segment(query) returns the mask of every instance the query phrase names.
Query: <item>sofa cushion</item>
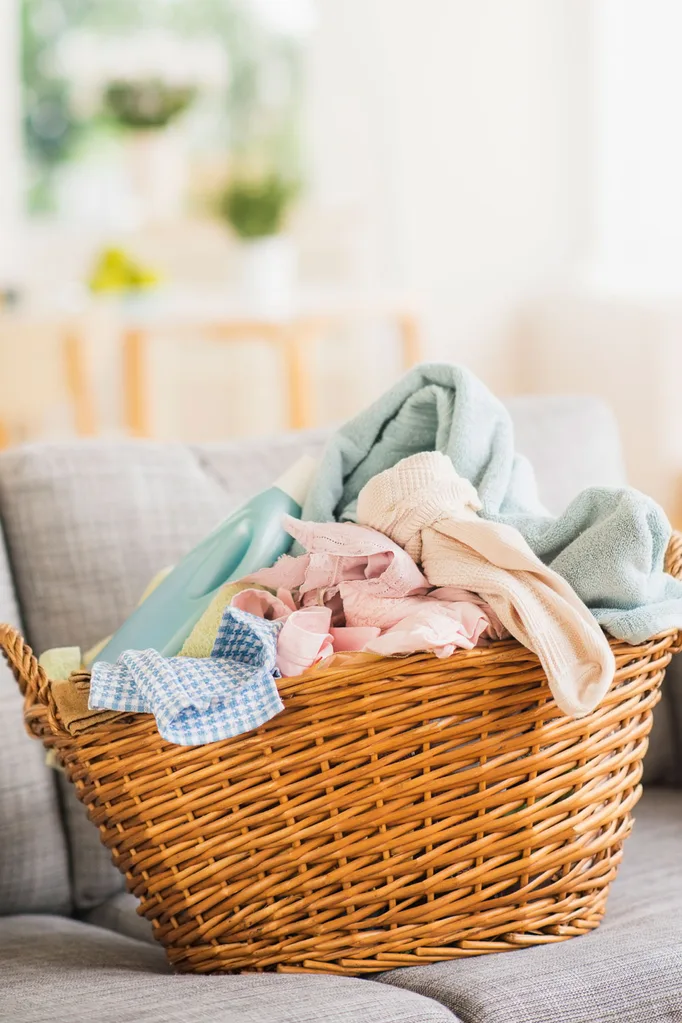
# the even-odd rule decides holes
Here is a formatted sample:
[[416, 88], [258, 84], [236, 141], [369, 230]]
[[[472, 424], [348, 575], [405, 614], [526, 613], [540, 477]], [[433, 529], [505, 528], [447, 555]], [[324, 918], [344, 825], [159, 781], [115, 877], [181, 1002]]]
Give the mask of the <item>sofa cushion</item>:
[[28, 445], [0, 455], [0, 513], [5, 524], [9, 553], [28, 637], [40, 652], [52, 646], [79, 644], [85, 649], [114, 630], [133, 609], [148, 582], [159, 569], [174, 562], [245, 498], [268, 484], [303, 450], [319, 450], [320, 443], [288, 439], [251, 445], [237, 444], [202, 451], [179, 445], [144, 442], [90, 442]]
[[[46, 767], [44, 749], [29, 738], [23, 726], [22, 699], [15, 680], [3, 659], [0, 663], [0, 914], [35, 912], [69, 912], [71, 905], [66, 839], [60, 816], [54, 772]], [[0, 531], [0, 619], [18, 628], [21, 624], [8, 565], [4, 539]]]
[[647, 791], [637, 808], [635, 829], [625, 844], [625, 858], [609, 899], [605, 920], [595, 932], [563, 942], [511, 952], [393, 971], [380, 977], [383, 983], [417, 992], [440, 1001], [468, 1023], [655, 1023], [682, 1019], [682, 792], [651, 789]]
[[653, 725], [649, 740], [649, 747], [644, 763], [644, 783], [657, 783], [682, 788], [682, 654], [673, 657], [667, 670], [662, 689], [662, 699], [654, 710]]
[[[220, 517], [220, 488], [199, 466], [186, 448], [145, 445], [95, 443], [80, 445], [37, 445], [6, 452], [0, 459], [0, 509], [7, 533], [10, 556], [29, 643], [39, 652], [54, 646], [78, 644], [86, 648], [112, 630], [131, 611], [147, 581], [164, 564], [172, 561]], [[94, 906], [121, 888], [123, 881], [76, 798], [71, 785], [60, 776], [70, 845], [74, 902], [77, 909]]]
[[[174, 562], [241, 501], [266, 486], [304, 451], [320, 451], [321, 436], [286, 437], [278, 441], [233, 444], [201, 451], [178, 445], [128, 442], [30, 445], [0, 455], [0, 513], [6, 525], [10, 555], [29, 642], [40, 652], [52, 646], [79, 644], [85, 649], [115, 629], [133, 609], [148, 582], [159, 569]], [[71, 856], [74, 904], [79, 911], [94, 907], [122, 888], [123, 881], [68, 782], [60, 777]], [[22, 752], [32, 744], [23, 732], [18, 695], [13, 692], [14, 715], [7, 725]], [[14, 909], [59, 909], [65, 905], [64, 898], [58, 903], [12, 904]], [[42, 764], [43, 752], [36, 743], [28, 750], [32, 762]], [[19, 821], [17, 773], [10, 775]], [[54, 787], [54, 776], [48, 776], [44, 784]]]
[[458, 1023], [449, 1009], [421, 996], [358, 979], [330, 976], [259, 974], [207, 977], [170, 975], [162, 949], [71, 920], [47, 917], [13, 917], [0, 921], [0, 1018], [12, 1023], [90, 1023], [99, 1019], [116, 1023], [322, 1023]]
[[511, 397], [506, 403], [513, 420], [517, 450], [527, 456], [534, 467], [541, 499], [554, 514], [559, 514], [581, 490], [593, 486], [623, 486], [626, 482], [626, 474], [616, 419], [611, 410], [597, 398], [586, 396], [552, 396]]
[[128, 937], [154, 944], [155, 940], [153, 935], [151, 922], [136, 912], [140, 903], [136, 896], [128, 892], [121, 891], [109, 898], [102, 904], [83, 914], [84, 921], [100, 928], [113, 931]]

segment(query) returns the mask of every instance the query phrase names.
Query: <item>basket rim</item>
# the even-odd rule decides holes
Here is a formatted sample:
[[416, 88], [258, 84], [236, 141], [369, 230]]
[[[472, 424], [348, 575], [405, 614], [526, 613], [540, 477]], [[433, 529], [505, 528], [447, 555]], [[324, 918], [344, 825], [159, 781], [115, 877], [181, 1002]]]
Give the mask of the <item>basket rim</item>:
[[[470, 695], [474, 700], [482, 693], [491, 694], [517, 685], [530, 693], [539, 687], [545, 690], [543, 703], [550, 704], [553, 699], [537, 656], [514, 639], [495, 640], [489, 646], [456, 651], [447, 658], [437, 658], [432, 651], [394, 657], [371, 655], [363, 663], [325, 668], [324, 662], [297, 676], [288, 676], [277, 680], [285, 706], [282, 712], [258, 728], [238, 736], [202, 745], [213, 747], [221, 743], [258, 735], [274, 721], [290, 720], [292, 715], [308, 708], [308, 700], [319, 700], [322, 694], [330, 695], [330, 682], [342, 681], [347, 688], [364, 686], [370, 673], [373, 678], [380, 665], [392, 665], [384, 676], [404, 679], [405, 687], [415, 685], [428, 674], [428, 689], [449, 688], [456, 673], [459, 696]], [[49, 679], [47, 680], [48, 704], [35, 703], [26, 716], [33, 735], [37, 726], [44, 733], [36, 737], [45, 739], [45, 729], [59, 740], [72, 742], [85, 738], [90, 743], [134, 722], [156, 728], [153, 713], [113, 712], [107, 721], [94, 724], [76, 735], [65, 726], [53, 701]], [[652, 668], [676, 649], [677, 630], [669, 629], [636, 646], [609, 637], [616, 661], [615, 684], [632, 673], [641, 659], [646, 659]], [[519, 682], [514, 679], [514, 672], [493, 674], [506, 664], [516, 667], [523, 664], [541, 677], [531, 681]], [[478, 670], [486, 662], [493, 671], [482, 686]], [[70, 676], [74, 680], [89, 680], [90, 672], [79, 672]], [[320, 722], [326, 717], [323, 706], [318, 703]], [[466, 668], [466, 678], [462, 678], [462, 668]], [[557, 707], [556, 717], [564, 716]]]

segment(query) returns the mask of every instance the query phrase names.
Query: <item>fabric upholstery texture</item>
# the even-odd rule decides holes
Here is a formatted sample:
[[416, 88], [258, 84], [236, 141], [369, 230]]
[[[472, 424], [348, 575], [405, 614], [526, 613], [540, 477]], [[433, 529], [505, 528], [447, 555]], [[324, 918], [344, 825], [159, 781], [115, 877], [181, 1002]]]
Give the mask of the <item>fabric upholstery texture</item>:
[[592, 486], [620, 487], [628, 483], [616, 420], [612, 410], [596, 398], [588, 396], [534, 396], [512, 397], [505, 402], [512, 416], [517, 450], [528, 458], [534, 468], [541, 500], [554, 515], [560, 513], [578, 492]]
[[40, 916], [20, 916], [0, 920], [0, 1019], [9, 1023], [144, 1023], [457, 1023], [456, 1017], [442, 1005], [410, 992], [389, 989], [360, 979], [327, 976], [257, 974], [209, 977], [169, 975], [162, 949], [71, 920]]
[[553, 945], [540, 946], [502, 955], [486, 956], [395, 971], [380, 976], [381, 982], [414, 991], [443, 1002], [466, 1023], [672, 1023], [682, 1020], [682, 792], [649, 789], [638, 806], [634, 831], [625, 844], [624, 861], [610, 896], [606, 917], [600, 928], [586, 936]]
[[156, 944], [152, 931], [152, 925], [147, 919], [136, 912], [140, 902], [134, 895], [126, 891], [121, 891], [96, 907], [82, 914], [83, 921], [97, 927], [113, 931], [136, 940]]
[[[22, 699], [15, 681], [3, 660], [0, 664], [0, 914], [35, 912], [70, 912], [71, 902], [66, 839], [58, 807], [55, 773], [45, 766], [45, 754], [41, 746], [29, 738], [24, 729]], [[21, 628], [21, 623], [8, 564], [4, 540], [0, 532], [0, 620]]]
[[70, 782], [61, 773], [56, 776], [60, 791], [63, 818], [67, 837], [69, 855], [71, 887], [73, 906], [76, 911], [86, 910], [100, 904], [113, 894], [122, 890], [125, 886], [124, 878], [112, 862], [110, 852], [100, 843], [98, 831], [88, 819], [86, 809], [78, 799]]
[[[55, 646], [80, 645], [84, 650], [114, 630], [135, 607], [143, 590], [157, 571], [174, 562], [243, 500], [272, 482], [288, 459], [291, 463], [302, 453], [320, 451], [322, 440], [313, 436], [247, 444], [230, 444], [201, 451], [182, 446], [149, 442], [89, 442], [29, 445], [0, 455], [0, 516], [4, 522], [27, 638], [38, 653]], [[3, 751], [0, 761], [0, 789], [11, 802], [6, 813], [0, 801], [0, 912], [69, 910], [65, 845], [57, 817], [54, 773], [44, 767], [44, 750], [24, 734], [18, 690], [8, 671], [0, 664], [0, 700], [9, 702], [0, 722]], [[79, 911], [92, 908], [123, 888], [123, 881], [68, 782], [59, 776], [68, 834], [75, 906]], [[3, 620], [18, 622], [15, 602], [0, 559], [0, 602], [6, 591], [12, 598], [6, 609], [1, 602]], [[11, 829], [12, 845], [5, 840], [3, 829]], [[20, 763], [22, 774], [8, 766]]]
[[649, 748], [644, 761], [644, 771], [643, 780], [645, 784], [653, 782], [682, 788], [682, 655], [676, 655], [672, 660], [666, 674], [662, 689], [662, 697], [654, 712], [653, 726], [649, 741]]

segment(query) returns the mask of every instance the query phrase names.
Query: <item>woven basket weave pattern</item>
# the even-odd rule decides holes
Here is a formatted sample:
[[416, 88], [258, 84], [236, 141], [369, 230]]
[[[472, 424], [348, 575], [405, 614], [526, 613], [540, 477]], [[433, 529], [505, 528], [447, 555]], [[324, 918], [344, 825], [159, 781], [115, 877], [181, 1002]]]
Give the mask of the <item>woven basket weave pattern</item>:
[[[278, 683], [287, 710], [254, 733], [201, 747], [177, 747], [162, 740], [150, 715], [123, 715], [74, 738], [62, 726], [44, 674], [17, 632], [0, 626], [0, 642], [26, 697], [26, 726], [58, 754], [99, 832], [176, 969], [195, 972], [265, 969], [327, 971], [355, 974], [564, 940], [597, 927], [632, 824], [631, 811], [640, 794], [641, 763], [663, 674], [679, 636], [669, 632], [637, 647], [611, 641], [617, 665], [615, 683], [596, 712], [577, 721], [564, 717], [555, 705], [536, 657], [512, 640], [439, 659], [429, 655], [371, 661], [349, 669], [316, 670]], [[682, 565], [682, 543], [676, 534], [668, 552], [668, 569], [677, 575]]]

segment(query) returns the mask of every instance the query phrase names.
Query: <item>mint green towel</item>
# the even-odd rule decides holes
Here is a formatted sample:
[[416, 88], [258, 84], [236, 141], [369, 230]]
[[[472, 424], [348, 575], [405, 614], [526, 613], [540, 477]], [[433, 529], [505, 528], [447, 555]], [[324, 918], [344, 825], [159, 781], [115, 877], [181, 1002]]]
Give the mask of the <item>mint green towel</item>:
[[538, 556], [568, 581], [604, 628], [617, 638], [637, 644], [668, 628], [682, 628], [682, 584], [663, 572], [664, 556], [672, 530], [664, 512], [653, 500], [631, 488], [589, 488], [576, 497], [560, 517], [550, 516], [539, 500], [533, 470], [526, 458], [515, 453], [512, 421], [504, 405], [468, 370], [447, 364], [424, 364], [413, 369], [382, 397], [332, 435], [302, 511], [304, 521], [354, 520], [358, 491], [373, 476], [419, 450], [439, 450], [450, 456], [458, 473], [471, 481], [479, 492], [483, 517], [516, 526]]

